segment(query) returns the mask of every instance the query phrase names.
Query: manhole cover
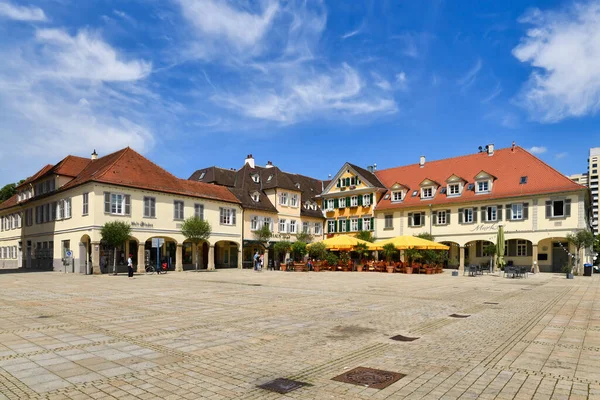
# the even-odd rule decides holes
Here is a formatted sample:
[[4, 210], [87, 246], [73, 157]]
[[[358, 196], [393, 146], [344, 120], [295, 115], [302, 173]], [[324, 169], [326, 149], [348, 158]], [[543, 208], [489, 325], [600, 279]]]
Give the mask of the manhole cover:
[[453, 314], [452, 314], [448, 317], [455, 318], [467, 318], [471, 316], [469, 315]]
[[491, 305], [497, 305], [500, 303], [494, 302], [484, 302], [484, 304]]
[[358, 367], [334, 378], [331, 380], [347, 383], [378, 389], [383, 389], [387, 387], [406, 376], [407, 375], [394, 372], [373, 369], [361, 367]]
[[402, 335], [398, 335], [390, 338], [392, 340], [404, 342], [411, 342], [419, 339], [420, 338], [414, 337], [407, 337]]
[[279, 378], [259, 386], [258, 387], [263, 389], [281, 394], [285, 394], [300, 388], [304, 386], [310, 386], [309, 384], [302, 382], [292, 380], [283, 378]]

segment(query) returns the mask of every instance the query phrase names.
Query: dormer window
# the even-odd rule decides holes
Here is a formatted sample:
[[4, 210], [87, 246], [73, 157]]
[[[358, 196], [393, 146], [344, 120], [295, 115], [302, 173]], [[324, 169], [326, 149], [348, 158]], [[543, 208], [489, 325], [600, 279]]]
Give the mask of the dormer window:
[[431, 187], [425, 187], [427, 188], [422, 188], [421, 197], [423, 199], [428, 199], [433, 198], [433, 188]]
[[460, 186], [462, 186], [458, 183], [454, 184], [449, 184], [448, 187], [447, 192], [448, 196], [456, 196], [460, 195]]
[[267, 179], [267, 182], [270, 182], [272, 180], [273, 176], [274, 175], [269, 175]]
[[250, 177], [252, 177], [252, 179], [255, 183], [259, 183], [260, 181], [260, 176], [258, 174], [254, 174]]
[[260, 194], [258, 192], [254, 192], [251, 196], [252, 200], [257, 203], [260, 201]]
[[300, 189], [300, 185], [301, 187], [300, 183], [296, 183], [295, 186], [296, 188]]
[[477, 182], [477, 193], [487, 193], [490, 191], [490, 187], [488, 179], [484, 181], [481, 181]]
[[403, 192], [401, 191], [394, 191], [396, 192], [392, 192], [392, 202], [401, 202], [403, 199]]

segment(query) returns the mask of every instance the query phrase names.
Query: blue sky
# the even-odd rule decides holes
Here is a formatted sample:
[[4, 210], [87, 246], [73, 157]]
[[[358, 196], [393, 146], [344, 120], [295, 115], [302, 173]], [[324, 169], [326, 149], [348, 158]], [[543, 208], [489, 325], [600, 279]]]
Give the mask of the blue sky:
[[565, 174], [584, 172], [589, 147], [600, 146], [600, 2], [440, 0], [407, 1], [259, 0], [0, 0], [0, 138], [0, 185], [23, 178], [71, 153], [88, 157], [94, 148], [102, 155], [129, 145], [179, 177], [187, 177], [196, 169], [211, 165], [240, 168], [247, 153], [253, 153], [259, 165], [270, 161], [288, 171], [326, 178], [348, 161], [364, 166], [375, 163], [382, 168], [418, 162], [420, 154], [431, 160], [476, 152], [478, 146], [490, 143], [508, 148], [513, 140]]

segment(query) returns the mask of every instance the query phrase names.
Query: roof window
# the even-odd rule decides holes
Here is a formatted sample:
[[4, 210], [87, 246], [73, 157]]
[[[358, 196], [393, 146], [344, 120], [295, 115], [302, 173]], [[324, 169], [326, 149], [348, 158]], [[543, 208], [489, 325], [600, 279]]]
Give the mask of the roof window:
[[412, 197], [416, 197], [418, 195], [418, 191], [416, 190], [414, 190], [412, 194]]
[[199, 177], [198, 180], [202, 180], [205, 176], [206, 173], [204, 172], [202, 172]]
[[260, 179], [260, 176], [258, 174], [254, 174], [250, 177], [252, 177], [252, 179], [255, 183], [259, 183]]
[[520, 184], [527, 184], [528, 178], [527, 176], [522, 176], [520, 179]]
[[473, 183], [470, 183], [467, 188], [467, 190], [474, 190], [475, 186]]
[[273, 176], [274, 175], [269, 175], [267, 179], [267, 182], [270, 182], [272, 180]]

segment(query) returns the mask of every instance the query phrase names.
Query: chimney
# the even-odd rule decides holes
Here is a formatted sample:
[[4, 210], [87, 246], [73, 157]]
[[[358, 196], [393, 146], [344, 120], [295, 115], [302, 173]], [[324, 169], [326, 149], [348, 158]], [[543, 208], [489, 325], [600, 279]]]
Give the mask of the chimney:
[[264, 167], [267, 168], [272, 168], [274, 167], [272, 162], [270, 161], [268, 161], [266, 166]]
[[494, 146], [495, 148], [494, 144], [490, 144], [486, 146], [487, 150], [489, 156], [493, 156], [494, 152]]
[[249, 154], [246, 159], [245, 162], [246, 165], [247, 163], [250, 167], [251, 168], [255, 168], [255, 161], [252, 154]]
[[98, 159], [98, 155], [95, 149], [94, 149], [93, 153], [91, 155], [91, 160], [96, 160]]
[[426, 160], [425, 156], [421, 156], [420, 159], [420, 160], [419, 164], [422, 169], [425, 165]]
[[370, 173], [373, 173], [374, 171], [374, 166], [368, 166], [367, 169]]

